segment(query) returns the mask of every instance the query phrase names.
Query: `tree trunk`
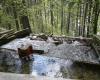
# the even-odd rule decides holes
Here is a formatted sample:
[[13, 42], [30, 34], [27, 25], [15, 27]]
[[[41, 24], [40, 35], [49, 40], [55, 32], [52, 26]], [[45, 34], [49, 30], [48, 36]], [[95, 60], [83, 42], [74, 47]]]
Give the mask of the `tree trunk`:
[[63, 2], [62, 0], [62, 4], [61, 13], [61, 35], [62, 35], [63, 23]]
[[85, 34], [86, 30], [85, 32], [86, 23], [86, 19], [88, 7], [88, 4], [86, 0], [84, 5], [85, 5], [84, 15], [83, 28], [83, 37], [85, 37]]
[[47, 20], [46, 9], [46, 3], [44, 1], [44, 13], [45, 17], [44, 15], [45, 19], [45, 24], [47, 28]]
[[51, 2], [53, 1], [50, 1], [50, 9], [51, 19], [52, 31], [52, 35], [53, 33], [53, 4]]
[[25, 28], [23, 29], [29, 28], [30, 32], [32, 32], [31, 29], [28, 18], [28, 16], [22, 16], [20, 20], [21, 20], [22, 27]]
[[77, 6], [76, 19], [76, 25], [75, 36], [79, 36], [79, 24], [78, 20], [79, 16], [79, 2], [77, 2]]
[[42, 15], [43, 17], [42, 12], [42, 10], [38, 11], [40, 12], [40, 19], [41, 21], [40, 22], [41, 32], [44, 33], [43, 21]]
[[[22, 26], [24, 29], [29, 28], [30, 32], [32, 32], [31, 29], [29, 21], [28, 16], [24, 15], [20, 17], [20, 21], [22, 25]], [[25, 1], [26, 0], [22, 0], [23, 7], [24, 6], [26, 6]]]
[[89, 25], [87, 27], [87, 37], [91, 36], [89, 34], [90, 29], [89, 31], [90, 25], [92, 23], [90, 23], [91, 11], [92, 5], [92, 1], [91, 0], [89, 1], [89, 5], [88, 18], [88, 23]]
[[13, 10], [15, 21], [17, 30], [19, 30], [19, 25], [17, 17], [17, 13], [15, 9], [15, 5], [16, 4], [12, 3]]
[[93, 30], [94, 34], [97, 34], [97, 26], [99, 13], [99, 1], [97, 0], [95, 0], [95, 5], [93, 11], [94, 9], [94, 17], [95, 17], [93, 21], [94, 27], [93, 25]]
[[66, 23], [67, 27], [66, 25], [67, 33], [69, 33], [69, 29], [70, 23], [70, 13], [71, 3], [69, 3], [68, 5], [68, 9], [69, 13], [68, 11], [67, 21], [67, 25]]

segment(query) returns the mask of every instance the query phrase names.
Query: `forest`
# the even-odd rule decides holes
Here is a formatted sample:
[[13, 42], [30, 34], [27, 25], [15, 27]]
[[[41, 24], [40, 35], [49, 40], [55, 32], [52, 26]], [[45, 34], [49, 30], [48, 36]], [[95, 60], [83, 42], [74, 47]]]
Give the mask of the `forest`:
[[100, 0], [0, 0], [0, 80], [20, 80], [67, 80], [75, 80], [100, 80], [100, 4]]
[[76, 36], [74, 37], [80, 36], [87, 37], [91, 37], [95, 34], [99, 34], [100, 30], [100, 15], [99, 17], [100, 9], [100, 0], [0, 0], [0, 28], [10, 29], [14, 29], [16, 31], [27, 28], [29, 28], [31, 32], [38, 34], [38, 33], [42, 33], [55, 35], [66, 36]]

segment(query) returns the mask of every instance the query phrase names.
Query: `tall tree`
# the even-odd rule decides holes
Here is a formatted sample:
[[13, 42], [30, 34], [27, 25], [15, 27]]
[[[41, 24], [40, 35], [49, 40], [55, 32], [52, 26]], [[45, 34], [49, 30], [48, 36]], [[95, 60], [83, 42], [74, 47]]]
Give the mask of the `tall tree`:
[[62, 36], [62, 32], [64, 24], [63, 21], [64, 23], [64, 18], [63, 20], [64, 15], [63, 10], [64, 0], [62, 0], [61, 3], [62, 7], [61, 5], [61, 34]]
[[85, 0], [84, 5], [84, 10], [83, 14], [84, 12], [83, 20], [84, 18], [83, 23], [83, 38], [85, 35], [86, 30], [85, 32], [86, 22], [87, 12], [88, 6], [88, 2], [89, 1]]
[[97, 34], [97, 27], [99, 12], [100, 14], [99, 7], [99, 1], [97, 0], [95, 0], [95, 3], [93, 9], [94, 18], [93, 19], [93, 33], [96, 34]]
[[[30, 25], [29, 20], [27, 15], [22, 15], [20, 18], [20, 21], [24, 29], [27, 28], [29, 28], [30, 32], [32, 32]], [[25, 3], [26, 5], [25, 0], [22, 1], [23, 7], [26, 6]], [[25, 11], [27, 14], [27, 11], [23, 9], [23, 14], [25, 14]], [[25, 7], [25, 9], [26, 9], [26, 8]]]
[[53, 6], [55, 5], [52, 4], [52, 0], [50, 2], [50, 9], [51, 19], [52, 31], [52, 35], [53, 33], [53, 24], [54, 20], [53, 15]]
[[18, 20], [17, 13], [15, 5], [15, 3], [13, 1], [12, 6], [14, 15], [16, 26], [17, 30], [19, 30], [19, 25]]

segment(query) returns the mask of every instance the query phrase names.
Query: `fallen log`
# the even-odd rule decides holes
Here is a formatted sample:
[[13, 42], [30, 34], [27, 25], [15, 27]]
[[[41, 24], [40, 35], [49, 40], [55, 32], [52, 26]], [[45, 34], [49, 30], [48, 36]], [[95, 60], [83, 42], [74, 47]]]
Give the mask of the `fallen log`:
[[57, 38], [63, 38], [72, 39], [81, 40], [79, 39], [84, 40], [92, 40], [92, 38], [82, 37], [77, 37], [65, 36], [57, 36], [53, 35], [52, 37]]
[[43, 54], [44, 52], [44, 50], [37, 50], [35, 49], [31, 51], [34, 53]]
[[87, 69], [87, 68], [93, 70], [100, 70], [100, 63], [89, 62], [85, 61], [76, 61], [78, 60], [74, 61], [74, 64], [76, 64], [81, 67], [83, 67]]
[[93, 42], [95, 45], [96, 46], [100, 46], [100, 36], [96, 35], [94, 35], [93, 38]]
[[95, 53], [97, 58], [99, 58], [100, 56], [100, 49], [99, 51], [100, 47], [99, 49], [100, 43], [100, 36], [96, 35], [94, 35], [93, 38], [92, 45], [91, 45]]
[[97, 45], [95, 46], [100, 46], [100, 36], [96, 35], [94, 35], [93, 38], [93, 43]]
[[14, 30], [8, 30], [10, 31], [3, 32], [2, 36], [1, 34], [0, 40], [2, 40], [6, 39], [14, 34]]
[[10, 52], [8, 51], [12, 52], [10, 51], [14, 52], [18, 52], [16, 50], [12, 49], [4, 48], [0, 48], [0, 51], [5, 51]]
[[12, 28], [11, 30], [3, 31], [5, 32], [0, 32], [0, 36], [2, 36], [4, 34], [13, 33], [14, 31]]
[[1, 46], [7, 43], [16, 38], [14, 35], [12, 36], [11, 36], [6, 39], [0, 41], [0, 46]]
[[[6, 31], [1, 33], [2, 34], [4, 34], [1, 38], [0, 36], [0, 46], [1, 46], [7, 43], [16, 38], [21, 38], [26, 36], [30, 34], [30, 30], [28, 28], [18, 31], [15, 32], [15, 34], [13, 30]], [[6, 33], [7, 34], [5, 34], [5, 33]], [[14, 34], [13, 35], [13, 33], [14, 33]]]
[[0, 38], [0, 40], [2, 40], [7, 39], [8, 35], [7, 34], [3, 34]]
[[0, 38], [0, 40], [4, 40], [12, 36], [13, 34], [14, 33], [10, 33], [6, 34], [3, 34]]
[[14, 33], [14, 34], [16, 37], [17, 38], [21, 38], [26, 36], [30, 34], [30, 30], [27, 28], [22, 30], [21, 30]]
[[94, 45], [95, 44], [91, 44], [91, 46], [93, 49], [95, 53], [95, 55], [98, 59], [100, 56], [100, 54], [97, 49]]

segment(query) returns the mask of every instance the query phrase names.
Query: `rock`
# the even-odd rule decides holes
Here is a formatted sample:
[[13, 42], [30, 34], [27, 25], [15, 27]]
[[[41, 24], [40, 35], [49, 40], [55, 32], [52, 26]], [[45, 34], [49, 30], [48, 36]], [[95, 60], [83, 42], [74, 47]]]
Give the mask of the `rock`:
[[56, 45], [62, 44], [64, 42], [62, 41], [54, 41], [53, 43]]
[[41, 34], [36, 37], [42, 38], [45, 42], [48, 38], [48, 36], [46, 34], [42, 33]]

